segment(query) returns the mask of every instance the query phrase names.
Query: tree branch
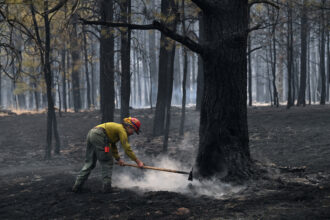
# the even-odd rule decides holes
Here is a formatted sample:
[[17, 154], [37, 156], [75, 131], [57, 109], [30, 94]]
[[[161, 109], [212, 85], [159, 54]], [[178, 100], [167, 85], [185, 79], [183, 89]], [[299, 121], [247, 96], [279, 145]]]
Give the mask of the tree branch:
[[90, 21], [80, 18], [80, 20], [84, 23], [82, 24], [95, 25], [101, 25], [109, 27], [125, 27], [130, 29], [143, 30], [150, 30], [154, 29], [158, 30], [168, 37], [184, 45], [190, 49], [191, 50], [197, 53], [202, 53], [203, 51], [203, 47], [188, 37], [178, 34], [174, 31], [170, 29], [164, 24], [158, 21], [153, 21], [153, 23], [151, 24], [143, 25], [135, 24], [121, 23], [117, 23], [102, 21]]
[[204, 0], [191, 0], [193, 3], [203, 10], [208, 8], [208, 4], [204, 2], [206, 1]]
[[246, 53], [248, 54], [246, 55], [249, 55], [253, 52], [262, 48], [262, 46], [258, 46], [260, 47], [257, 47], [253, 49], [252, 49]]
[[264, 0], [251, 0], [253, 1], [249, 1], [249, 7], [251, 7], [255, 4], [260, 4], [262, 3], [270, 5], [278, 9], [280, 9], [280, 7], [276, 4], [270, 1]]
[[53, 6], [55, 7], [51, 9], [42, 13], [42, 15], [49, 14], [57, 11], [65, 4], [67, 4], [65, 3], [69, 0], [62, 0], [55, 6]]

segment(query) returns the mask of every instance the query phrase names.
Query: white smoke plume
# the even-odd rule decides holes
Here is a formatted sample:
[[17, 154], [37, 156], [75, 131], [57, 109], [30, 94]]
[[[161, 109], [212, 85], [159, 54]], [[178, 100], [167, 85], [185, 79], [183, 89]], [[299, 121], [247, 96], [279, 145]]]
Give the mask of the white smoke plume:
[[[200, 181], [196, 179], [192, 182], [188, 181], [188, 175], [164, 172], [160, 171], [148, 170], [144, 170], [144, 175], [140, 178], [134, 178], [131, 174], [127, 173], [117, 173], [113, 178], [113, 186], [121, 188], [132, 188], [141, 190], [142, 192], [151, 191], [168, 191], [180, 193], [188, 195], [197, 196], [206, 196], [219, 199], [226, 195], [234, 193], [241, 191], [244, 187], [234, 187], [228, 184], [224, 183], [220, 183], [212, 180], [200, 182]], [[172, 160], [167, 157], [163, 157], [154, 162], [153, 166], [170, 169], [186, 171], [189, 172], [191, 168], [182, 165], [180, 162]], [[136, 168], [124, 167], [121, 169], [138, 169]]]

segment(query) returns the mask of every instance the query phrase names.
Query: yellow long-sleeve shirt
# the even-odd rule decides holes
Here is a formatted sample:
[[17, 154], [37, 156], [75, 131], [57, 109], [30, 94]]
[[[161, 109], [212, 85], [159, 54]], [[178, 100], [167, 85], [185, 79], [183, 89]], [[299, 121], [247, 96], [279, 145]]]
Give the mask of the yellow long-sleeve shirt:
[[104, 123], [97, 126], [95, 127], [101, 127], [105, 129], [107, 134], [110, 141], [112, 152], [111, 150], [113, 157], [117, 160], [119, 160], [120, 156], [119, 157], [118, 149], [116, 145], [116, 142], [120, 141], [123, 148], [126, 154], [127, 154], [134, 162], [137, 158], [132, 150], [128, 141], [128, 138], [127, 133], [125, 129], [122, 124], [111, 122], [106, 122], [108, 123]]

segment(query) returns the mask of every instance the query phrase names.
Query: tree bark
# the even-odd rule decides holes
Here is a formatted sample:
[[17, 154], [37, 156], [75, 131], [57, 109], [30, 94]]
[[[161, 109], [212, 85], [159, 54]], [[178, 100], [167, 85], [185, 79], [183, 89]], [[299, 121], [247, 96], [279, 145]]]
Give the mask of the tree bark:
[[[156, 136], [160, 135], [164, 133], [165, 123], [166, 106], [168, 102], [169, 96], [173, 95], [168, 93], [169, 87], [173, 87], [173, 81], [168, 81], [168, 78], [171, 73], [171, 66], [168, 64], [171, 64], [171, 60], [175, 56], [171, 57], [174, 51], [171, 51], [173, 47], [171, 46], [174, 42], [169, 39], [162, 33], [160, 43], [161, 47], [160, 50], [158, 70], [159, 74], [158, 75], [158, 88], [156, 108], [154, 119], [153, 130], [153, 135]], [[162, 14], [166, 17], [170, 16], [170, 12], [174, 7], [175, 2], [172, 0], [168, 1], [162, 0], [161, 6], [161, 10]], [[173, 21], [168, 24], [171, 29], [175, 31], [176, 25], [176, 20], [174, 23]], [[169, 50], [166, 48], [172, 48]]]
[[84, 55], [85, 73], [87, 89], [87, 108], [90, 109], [91, 105], [91, 99], [90, 90], [91, 92], [90, 85], [89, 72], [88, 63], [89, 65], [88, 58], [87, 41], [87, 36], [85, 28], [85, 26], [83, 26], [83, 39], [84, 43], [83, 45]]
[[206, 48], [203, 54], [205, 83], [200, 118], [200, 128], [199, 132], [200, 140], [197, 158], [197, 165], [198, 171], [202, 177], [207, 178], [214, 176], [226, 180], [239, 181], [249, 178], [251, 174], [250, 170], [251, 159], [250, 159], [247, 117], [247, 56], [246, 56], [248, 20], [248, 1], [234, 0], [218, 3], [213, 3], [217, 6], [211, 10], [204, 13], [205, 41], [213, 44]]
[[[203, 60], [201, 56], [202, 55], [198, 55], [198, 73], [197, 78], [196, 105], [196, 110], [200, 111], [204, 87], [204, 75]], [[201, 44], [204, 40], [204, 33], [203, 18], [203, 14], [201, 11], [198, 16], [199, 20], [199, 41]]]
[[307, 21], [308, 23], [306, 0], [304, 0], [301, 12], [301, 31], [300, 35], [301, 39], [301, 47], [300, 66], [300, 84], [298, 100], [297, 105], [301, 105], [305, 106], [306, 104], [306, 96], [305, 98], [306, 90], [306, 76], [307, 68], [306, 64], [307, 60], [307, 32], [308, 26]]
[[74, 111], [77, 112], [81, 109], [81, 104], [80, 83], [80, 51], [78, 42], [77, 29], [77, 24], [78, 20], [77, 15], [73, 15], [73, 18], [72, 27], [70, 39], [71, 39], [71, 58], [72, 64], [72, 85], [73, 103]]
[[[130, 43], [131, 37], [131, 30], [126, 28], [122, 28], [121, 31], [121, 117], [122, 119], [129, 116], [129, 107], [131, 90], [130, 83], [131, 79], [130, 74], [130, 55], [131, 41]], [[120, 18], [121, 22], [126, 23], [130, 23], [130, 15], [131, 1], [129, 0], [120, 0]]]
[[292, 106], [294, 105], [294, 101], [293, 90], [294, 89], [292, 85], [293, 75], [293, 39], [292, 20], [292, 5], [288, 3], [288, 24], [287, 50], [287, 57], [288, 77], [288, 88], [287, 107], [288, 109]]
[[[100, 49], [100, 85], [101, 107], [101, 111], [102, 117], [101, 121], [104, 122], [113, 121], [114, 117], [114, 97], [115, 93], [114, 88], [114, 38], [111, 32], [110, 28], [102, 26], [101, 30]], [[101, 19], [104, 21], [113, 21], [113, 0], [102, 0], [100, 6]]]
[[[248, 92], [249, 96], [248, 94], [249, 100], [249, 106], [252, 106], [252, 68], [251, 59], [252, 53], [249, 53], [248, 56]], [[251, 36], [249, 36], [248, 39], [248, 51], [251, 51], [251, 42], [252, 44]]]
[[[183, 73], [182, 90], [183, 92], [182, 99], [181, 118], [179, 132], [180, 135], [183, 136], [184, 132], [185, 114], [186, 100], [186, 90], [187, 72], [187, 58], [188, 58], [187, 54], [187, 50], [184, 46], [183, 51]], [[182, 31], [184, 36], [186, 35], [186, 31], [184, 11], [184, 0], [182, 0], [181, 4], [182, 4], [182, 21]]]
[[[323, 105], [325, 104], [326, 94], [326, 82], [325, 63], [325, 16], [324, 9], [322, 9], [321, 12], [321, 22], [320, 27], [321, 25], [320, 32], [321, 30], [320, 37], [320, 67], [321, 85], [321, 93], [320, 104]], [[322, 5], [324, 8], [325, 4], [325, 0], [322, 0]]]
[[66, 74], [67, 76], [66, 69], [65, 61], [66, 57], [66, 48], [64, 43], [64, 47], [61, 52], [61, 56], [62, 74], [62, 96], [64, 111], [67, 112], [67, 98], [66, 81]]
[[[150, 100], [151, 98], [150, 104], [151, 108], [156, 104], [157, 90], [158, 87], [157, 86], [158, 77], [157, 72], [157, 66], [156, 47], [156, 35], [155, 30], [151, 30], [149, 33], [149, 57], [150, 61], [149, 65], [150, 69], [150, 85], [151, 83], [150, 90]], [[151, 1], [151, 7], [153, 8], [156, 6], [155, 5], [154, 1]]]

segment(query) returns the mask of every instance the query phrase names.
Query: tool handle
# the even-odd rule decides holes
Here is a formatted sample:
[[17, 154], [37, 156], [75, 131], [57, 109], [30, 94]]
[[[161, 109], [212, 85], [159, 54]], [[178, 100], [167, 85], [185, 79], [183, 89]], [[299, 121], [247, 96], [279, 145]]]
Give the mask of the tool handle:
[[[185, 174], [189, 174], [189, 172], [181, 171], [174, 170], [170, 169], [161, 168], [149, 166], [145, 166], [141, 167], [141, 168], [146, 169], [148, 169], [162, 171], [176, 173]], [[135, 168], [140, 168], [140, 167], [134, 164], [132, 164], [125, 163], [123, 164], [124, 166], [137, 167]]]

